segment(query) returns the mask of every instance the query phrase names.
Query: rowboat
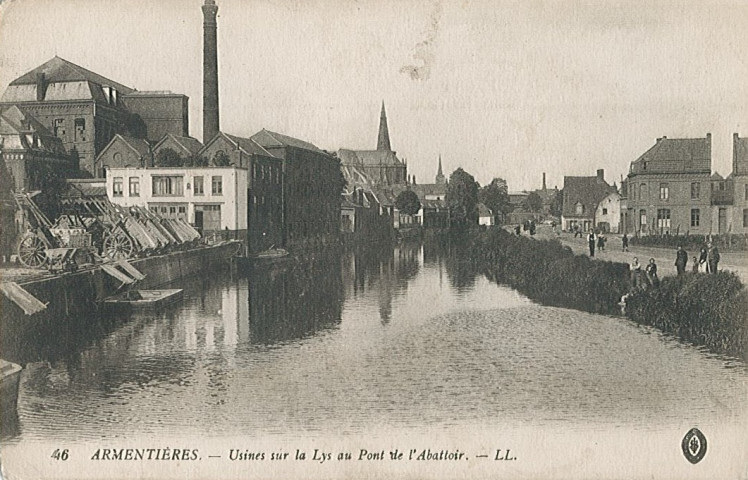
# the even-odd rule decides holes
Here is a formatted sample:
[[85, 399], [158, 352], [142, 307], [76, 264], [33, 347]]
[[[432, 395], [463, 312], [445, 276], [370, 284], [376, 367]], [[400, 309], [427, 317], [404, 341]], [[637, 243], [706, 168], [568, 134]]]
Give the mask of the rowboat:
[[108, 309], [132, 311], [153, 310], [159, 309], [179, 301], [183, 298], [183, 289], [161, 289], [159, 290], [131, 290], [104, 300], [104, 307]]

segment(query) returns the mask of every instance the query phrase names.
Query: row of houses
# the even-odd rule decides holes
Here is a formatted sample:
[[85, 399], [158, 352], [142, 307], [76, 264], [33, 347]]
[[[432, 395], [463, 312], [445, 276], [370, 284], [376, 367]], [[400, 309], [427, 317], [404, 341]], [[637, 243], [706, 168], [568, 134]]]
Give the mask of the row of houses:
[[[273, 245], [290, 247], [337, 241], [340, 226], [340, 195], [343, 179], [338, 158], [309, 142], [264, 129], [249, 137], [242, 137], [219, 131], [204, 144], [188, 135], [187, 96], [179, 96], [179, 102], [172, 102], [174, 93], [140, 92], [60, 58], [56, 57], [10, 83], [0, 99], [0, 152], [16, 192], [40, 190], [49, 186], [49, 177], [73, 177], [70, 195], [105, 195], [114, 203], [125, 206], [144, 206], [166, 217], [183, 218], [206, 232], [219, 230], [245, 240], [250, 251], [260, 251]], [[158, 166], [157, 161], [166, 151], [173, 165]], [[23, 212], [16, 211], [16, 230], [23, 229]]]
[[699, 235], [736, 233], [741, 234], [748, 233], [748, 147], [748, 140], [734, 133], [732, 145], [732, 171], [726, 178], [712, 171], [711, 133], [702, 138], [689, 138], [671, 139], [664, 137], [656, 139], [655, 144], [630, 164], [629, 172], [619, 189], [606, 183], [602, 169], [593, 177], [564, 177], [562, 223], [563, 228], [570, 231], [578, 228], [586, 232], [591, 229], [636, 235], [695, 234]]

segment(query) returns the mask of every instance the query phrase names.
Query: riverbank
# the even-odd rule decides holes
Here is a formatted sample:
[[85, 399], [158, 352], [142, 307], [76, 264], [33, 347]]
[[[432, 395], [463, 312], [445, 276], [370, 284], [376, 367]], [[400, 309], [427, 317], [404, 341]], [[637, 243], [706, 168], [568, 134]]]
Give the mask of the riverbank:
[[[4, 296], [0, 296], [0, 327], [3, 333], [3, 345], [14, 340], [14, 336], [6, 334], [13, 332], [33, 331], [38, 325], [55, 325], [61, 328], [68, 323], [70, 318], [82, 318], [96, 311], [101, 300], [117, 292], [121, 285], [121, 281], [107, 274], [99, 265], [77, 272], [40, 278], [20, 283], [19, 285], [47, 307], [42, 311], [27, 317], [19, 306]], [[226, 242], [221, 244], [132, 260], [130, 264], [146, 277], [138, 282], [138, 288], [156, 288], [184, 277], [201, 275], [206, 272], [228, 265], [229, 258], [235, 254], [239, 244], [235, 242]]]
[[631, 293], [628, 264], [575, 255], [571, 248], [554, 239], [546, 240], [514, 235], [500, 228], [481, 232], [477, 231], [466, 234], [458, 241], [466, 246], [465, 255], [470, 257], [475, 267], [493, 281], [509, 285], [532, 299], [545, 304], [561, 306], [591, 312], [612, 314], [618, 311], [621, 297], [628, 294], [626, 304], [626, 315], [639, 324], [651, 325], [686, 342], [707, 347], [714, 352], [748, 360], [748, 293], [737, 275], [731, 272], [721, 272], [715, 275], [699, 274], [663, 278], [658, 288], [640, 289]]

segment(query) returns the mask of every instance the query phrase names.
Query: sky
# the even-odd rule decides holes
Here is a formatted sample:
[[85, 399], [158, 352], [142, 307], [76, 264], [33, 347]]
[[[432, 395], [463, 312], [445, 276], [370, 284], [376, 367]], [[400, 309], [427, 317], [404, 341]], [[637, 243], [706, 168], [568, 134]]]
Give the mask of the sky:
[[[264, 128], [300, 138], [326, 149], [375, 149], [381, 103], [385, 101], [392, 147], [419, 183], [433, 183], [439, 154], [447, 175], [460, 166], [485, 185], [495, 176], [507, 179], [510, 190], [538, 189], [545, 171], [548, 187], [562, 187], [564, 175], [592, 175], [601, 167], [610, 183], [627, 174], [630, 163], [654, 144], [657, 137], [696, 138], [712, 134], [712, 170], [727, 175], [731, 168], [733, 132], [748, 136], [748, 1], [641, 1], [333, 0], [215, 0], [219, 7], [218, 32], [221, 130], [246, 137]], [[138, 90], [169, 90], [190, 96], [190, 134], [202, 140], [202, 0], [0, 0], [0, 88], [56, 55]]]

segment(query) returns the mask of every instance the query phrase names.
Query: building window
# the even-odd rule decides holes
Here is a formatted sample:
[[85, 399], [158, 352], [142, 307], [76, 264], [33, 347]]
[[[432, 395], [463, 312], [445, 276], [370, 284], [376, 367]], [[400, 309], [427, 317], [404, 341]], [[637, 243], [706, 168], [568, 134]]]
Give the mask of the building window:
[[253, 163], [253, 165], [252, 178], [255, 179], [257, 178], [257, 167], [256, 163]]
[[77, 118], [74, 120], [75, 134], [75, 141], [86, 141], [86, 124], [85, 119], [81, 118]]
[[744, 185], [745, 189], [744, 196], [745, 200], [748, 200], [748, 184], [746, 184]]
[[222, 195], [222, 176], [212, 176], [212, 195]]
[[668, 230], [670, 227], [670, 209], [657, 209], [657, 228], [660, 230]]
[[575, 207], [576, 214], [580, 215], [584, 213], [584, 206], [583, 204], [578, 202], [576, 205], [576, 209]]
[[659, 196], [660, 200], [668, 200], [669, 198], [669, 184], [667, 183], [660, 183], [659, 189], [660, 193]]
[[608, 209], [607, 208], [603, 208], [602, 210], [602, 214], [605, 215], [609, 214], [608, 213]]
[[153, 213], [158, 213], [158, 207], [156, 206], [149, 206], [149, 210]]
[[176, 206], [170, 206], [169, 209], [169, 213], [172, 214], [176, 214]]
[[54, 122], [54, 135], [59, 138], [64, 138], [65, 134], [64, 123], [64, 119], [55, 119]]
[[152, 192], [153, 196], [179, 196], [183, 195], [183, 177], [179, 176], [154, 176], [152, 179]]
[[719, 182], [719, 191], [724, 191], [725, 189], [725, 182]]
[[117, 197], [122, 196], [123, 196], [123, 177], [114, 177], [113, 182], [113, 196]]
[[639, 199], [642, 200], [646, 200], [647, 196], [647, 187], [646, 183], [642, 183], [641, 185], [640, 183], [639, 195]]
[[138, 197], [140, 192], [140, 186], [139, 177], [130, 177], [129, 180], [129, 196]]
[[691, 209], [691, 227], [699, 227], [700, 225], [700, 209]]
[[196, 196], [204, 195], [204, 180], [202, 176], [194, 176], [193, 179], [194, 190], [193, 191]]
[[748, 209], [743, 209], [743, 226], [744, 228], [748, 228]]
[[179, 205], [178, 210], [180, 214], [185, 214], [186, 212], [186, 207], [184, 206], [180, 206]]
[[691, 184], [691, 199], [696, 199], [700, 198], [700, 183], [698, 182], [694, 182], [692, 183]]

